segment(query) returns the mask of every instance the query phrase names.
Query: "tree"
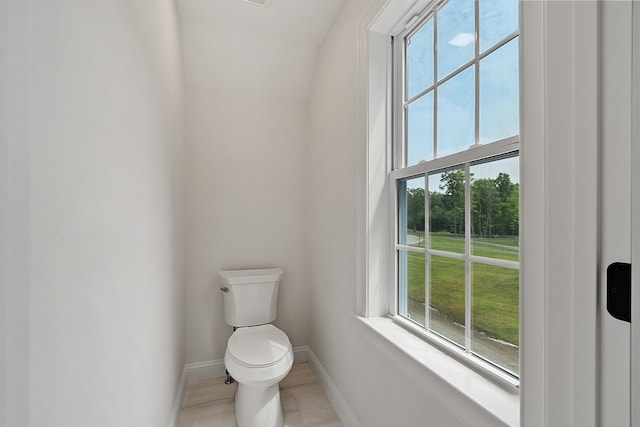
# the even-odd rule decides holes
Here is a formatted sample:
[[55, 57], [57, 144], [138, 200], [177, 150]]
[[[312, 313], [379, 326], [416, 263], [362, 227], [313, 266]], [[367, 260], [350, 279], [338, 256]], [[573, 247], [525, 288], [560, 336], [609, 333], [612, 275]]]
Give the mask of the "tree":
[[[465, 172], [461, 168], [442, 173], [440, 177], [439, 191], [433, 191], [429, 193], [429, 212], [426, 225], [424, 208], [425, 198], [425, 188], [414, 188], [406, 189], [406, 202], [407, 228], [417, 231], [425, 231], [425, 228], [432, 232], [440, 232], [447, 231], [454, 234], [465, 234]], [[519, 231], [519, 184], [511, 182], [510, 176], [505, 173], [499, 173], [495, 179], [486, 178], [475, 180], [471, 177], [471, 234], [486, 238], [490, 238], [499, 235], [517, 235]]]
[[505, 230], [504, 234], [513, 235], [519, 235], [519, 184], [515, 183], [513, 186], [510, 193], [507, 198], [503, 212], [505, 225]]
[[465, 187], [465, 172], [461, 169], [455, 169], [442, 173], [441, 182], [439, 187], [444, 193], [447, 206], [451, 213], [451, 231], [455, 234], [463, 234], [465, 226], [464, 224], [465, 212], [464, 206], [465, 196], [464, 185]]
[[415, 231], [425, 231], [425, 190], [422, 188], [411, 188], [407, 190], [407, 227]]
[[494, 233], [494, 212], [499, 195], [496, 186], [496, 182], [492, 179], [481, 179], [473, 182], [471, 187], [472, 199], [472, 223], [474, 227], [473, 234], [478, 234], [482, 237], [492, 237]]
[[429, 215], [429, 230], [434, 232], [445, 231], [450, 231], [452, 226], [451, 216], [449, 211], [445, 207], [445, 199], [446, 197], [443, 193], [435, 192], [430, 192], [429, 199], [429, 206], [430, 210]]
[[517, 235], [519, 223], [519, 185], [511, 182], [510, 176], [505, 173], [499, 173], [496, 179], [482, 179], [473, 182], [471, 187], [472, 199], [472, 233], [484, 238], [499, 235]]

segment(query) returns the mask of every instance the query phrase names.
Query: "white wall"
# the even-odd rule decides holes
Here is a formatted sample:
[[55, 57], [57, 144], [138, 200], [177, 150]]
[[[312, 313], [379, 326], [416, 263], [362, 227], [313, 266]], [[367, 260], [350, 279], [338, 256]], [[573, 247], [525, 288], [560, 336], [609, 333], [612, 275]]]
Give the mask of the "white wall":
[[0, 50], [4, 73], [1, 87], [3, 104], [2, 151], [3, 248], [2, 263], [9, 267], [3, 277], [3, 311], [7, 345], [3, 368], [8, 383], [2, 385], [7, 400], [1, 416], [0, 426], [159, 426], [168, 423], [183, 364], [183, 315], [181, 201], [182, 82], [181, 60], [174, 4], [171, 0], [126, 2], [73, 0], [49, 2], [31, 1], [0, 3]]
[[307, 159], [304, 155], [307, 142], [309, 85], [318, 46], [288, 34], [276, 35], [254, 31], [252, 26], [240, 25], [245, 14], [256, 13], [258, 23], [269, 10], [241, 2], [234, 4], [239, 10], [229, 23], [215, 13], [203, 20], [201, 11], [224, 6], [221, 1], [206, 7], [202, 2], [179, 2], [186, 76], [186, 139], [185, 157], [186, 179], [186, 362], [204, 362], [223, 358], [231, 327], [225, 324], [218, 274], [219, 270], [270, 267], [283, 267], [285, 272], [280, 286], [277, 325], [287, 333], [294, 347], [308, 344], [308, 321], [309, 293], [304, 196], [307, 192]]
[[[6, 366], [7, 354], [7, 306], [6, 302], [7, 296], [7, 255], [8, 249], [6, 244], [0, 244], [0, 313], [4, 313], [0, 317], [0, 413], [6, 414], [7, 378]], [[6, 192], [7, 181], [6, 166], [7, 149], [6, 140], [6, 118], [8, 111], [7, 93], [8, 89], [4, 83], [0, 88], [0, 206], [6, 206], [8, 198]], [[7, 52], [8, 45], [6, 31], [0, 31], [0, 81], [6, 82], [8, 61]], [[7, 214], [6, 209], [0, 209], [0, 242], [7, 242]], [[8, 8], [7, 3], [0, 3], [0, 28], [7, 28]], [[4, 415], [0, 419], [0, 427], [5, 427], [5, 419]]]
[[27, 425], [29, 414], [29, 303], [27, 235], [28, 205], [28, 177], [27, 164], [28, 148], [26, 143], [22, 143], [27, 137], [25, 120], [18, 119], [28, 116], [28, 101], [25, 96], [28, 92], [28, 79], [25, 73], [29, 39], [26, 35], [28, 28], [25, 24], [29, 9], [7, 2], [0, 2], [0, 82], [0, 161], [0, 288], [1, 337], [0, 376], [0, 425], [4, 427]]
[[310, 323], [311, 347], [340, 389], [342, 385], [343, 371], [356, 368], [353, 358], [354, 346], [353, 325], [356, 306], [356, 208], [357, 152], [356, 93], [357, 61], [356, 40], [357, 20], [364, 10], [367, 1], [347, 1], [324, 41], [320, 53], [314, 76], [310, 109], [310, 141], [308, 154], [310, 183], [306, 201], [309, 212], [309, 226], [307, 234], [310, 245], [311, 296]]

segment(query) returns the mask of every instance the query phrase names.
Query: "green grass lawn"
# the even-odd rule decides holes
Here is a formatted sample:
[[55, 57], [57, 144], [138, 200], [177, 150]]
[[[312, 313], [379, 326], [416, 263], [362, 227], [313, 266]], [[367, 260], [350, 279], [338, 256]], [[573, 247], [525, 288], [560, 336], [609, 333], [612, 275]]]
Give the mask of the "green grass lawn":
[[[471, 238], [471, 250], [473, 255], [516, 261], [519, 261], [519, 249], [518, 251], [519, 240], [517, 236], [485, 238]], [[430, 233], [430, 248], [450, 252], [461, 253], [465, 253], [465, 246], [464, 237], [457, 236], [449, 234]], [[422, 231], [422, 239], [425, 235]], [[425, 247], [422, 243], [419, 247]]]
[[[519, 297], [518, 270], [477, 263], [473, 263], [472, 268], [472, 326], [474, 330], [484, 331], [487, 335], [518, 345], [518, 317]], [[430, 304], [441, 312], [447, 319], [461, 324], [465, 324], [465, 299], [464, 295], [465, 269], [464, 261], [433, 255], [430, 260]], [[425, 275], [424, 260], [425, 254], [408, 252], [407, 256], [408, 270], [408, 297], [419, 302], [425, 302], [424, 285]], [[482, 244], [489, 243], [510, 246], [517, 244], [517, 237], [497, 240], [476, 241], [474, 255], [495, 257], [518, 261], [518, 250]], [[464, 253], [464, 240], [453, 237], [432, 235], [430, 240], [432, 249]], [[495, 248], [501, 249], [505, 253], [495, 256]]]

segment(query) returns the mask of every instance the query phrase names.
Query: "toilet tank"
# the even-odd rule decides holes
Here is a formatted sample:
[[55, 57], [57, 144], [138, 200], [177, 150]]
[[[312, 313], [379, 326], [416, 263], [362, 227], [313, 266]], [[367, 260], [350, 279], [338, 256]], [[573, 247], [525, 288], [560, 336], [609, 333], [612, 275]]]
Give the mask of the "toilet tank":
[[233, 327], [254, 326], [271, 323], [276, 318], [278, 287], [283, 272], [283, 268], [272, 268], [268, 269], [234, 270], [219, 271], [224, 299], [225, 322]]

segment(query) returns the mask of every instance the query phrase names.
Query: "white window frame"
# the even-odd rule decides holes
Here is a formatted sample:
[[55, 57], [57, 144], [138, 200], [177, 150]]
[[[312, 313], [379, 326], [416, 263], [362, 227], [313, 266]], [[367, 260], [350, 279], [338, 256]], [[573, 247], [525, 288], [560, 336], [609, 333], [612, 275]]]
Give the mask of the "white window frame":
[[[392, 240], [389, 261], [393, 268], [393, 286], [390, 293], [388, 311], [395, 321], [414, 333], [438, 346], [463, 362], [489, 374], [497, 380], [514, 387], [519, 386], [519, 377], [512, 375], [493, 363], [471, 352], [471, 280], [470, 266], [473, 262], [520, 270], [520, 262], [481, 257], [471, 254], [470, 217], [470, 180], [465, 179], [465, 254], [445, 253], [429, 248], [427, 235], [424, 249], [400, 244], [398, 235], [399, 223], [398, 212], [399, 208], [397, 190], [399, 182], [404, 179], [423, 176], [425, 180], [425, 209], [428, 213], [428, 196], [426, 178], [430, 173], [453, 168], [464, 168], [465, 176], [469, 176], [469, 169], [472, 163], [488, 159], [514, 155], [520, 156], [520, 134], [485, 144], [480, 144], [479, 121], [480, 117], [479, 98], [479, 69], [480, 61], [507, 44], [520, 36], [520, 28], [496, 42], [483, 52], [479, 52], [479, 44], [476, 40], [473, 58], [460, 65], [442, 78], [437, 77], [437, 58], [434, 54], [434, 82], [427, 88], [405, 101], [406, 51], [405, 40], [416, 32], [447, 3], [443, 0], [432, 4], [413, 18], [402, 32], [393, 38], [391, 84], [391, 116], [393, 135], [390, 143], [393, 156], [389, 179]], [[467, 149], [442, 157], [436, 157], [435, 151], [433, 159], [404, 167], [405, 131], [405, 108], [411, 102], [430, 90], [434, 89], [471, 67], [474, 66], [474, 92], [475, 115], [474, 144]], [[458, 259], [465, 262], [465, 342], [463, 348], [429, 329], [429, 307], [428, 294], [429, 254]], [[425, 254], [425, 327], [411, 321], [399, 313], [400, 295], [398, 255], [400, 250]], [[479, 17], [476, 5], [474, 19], [477, 30]], [[434, 117], [437, 117], [437, 102], [434, 98]], [[438, 142], [434, 137], [434, 151]], [[438, 30], [434, 24], [434, 33]], [[426, 222], [425, 231], [429, 228]]]
[[[519, 404], [483, 377], [472, 376], [463, 364], [448, 363], [443, 371], [433, 364], [434, 347], [394, 324], [387, 316], [389, 282], [394, 278], [388, 263], [388, 240], [392, 238], [388, 217], [388, 183], [379, 172], [390, 160], [384, 144], [388, 130], [385, 125], [385, 75], [389, 70], [384, 54], [391, 48], [386, 39], [402, 31], [406, 22], [428, 5], [428, 0], [372, 0], [358, 23], [358, 146], [362, 160], [357, 166], [359, 172], [356, 225], [358, 229], [357, 310], [364, 332], [375, 333], [380, 350], [396, 358], [408, 354], [400, 368], [425, 390], [434, 390], [432, 381], [443, 381], [455, 387], [457, 393], [445, 395], [447, 404], [460, 419], [470, 425], [533, 425], [538, 426], [569, 425], [578, 419], [581, 425], [597, 425], [597, 332], [596, 328], [597, 276], [594, 272], [597, 260], [598, 193], [580, 190], [598, 187], [599, 141], [599, 101], [598, 80], [600, 3], [521, 1], [521, 167], [521, 251], [520, 388]], [[496, 416], [502, 423], [483, 423], [480, 418], [487, 411]], [[442, 395], [444, 388], [437, 386], [433, 392]]]
[[[445, 392], [448, 403], [456, 408], [457, 416], [471, 425], [546, 425], [549, 408], [547, 393], [552, 369], [548, 362], [548, 285], [549, 275], [547, 250], [556, 248], [548, 246], [548, 200], [550, 196], [547, 180], [549, 164], [546, 154], [550, 148], [548, 119], [545, 113], [546, 100], [550, 93], [546, 84], [545, 71], [550, 59], [546, 43], [549, 13], [544, 2], [521, 2], [520, 68], [523, 75], [521, 79], [521, 159], [520, 182], [527, 187], [520, 195], [521, 212], [520, 357], [520, 386], [516, 388], [504, 384], [441, 351], [438, 347], [408, 331], [389, 316], [389, 302], [394, 290], [395, 273], [390, 262], [390, 242], [394, 242], [394, 230], [390, 227], [389, 190], [390, 180], [382, 171], [391, 169], [391, 155], [388, 140], [391, 136], [391, 89], [388, 84], [392, 69], [390, 37], [399, 35], [410, 21], [429, 5], [432, 0], [372, 0], [358, 23], [358, 116], [357, 137], [359, 144], [357, 195], [357, 286], [356, 311], [365, 335], [371, 334], [380, 351], [396, 360], [406, 360], [397, 368], [422, 387], [439, 394]], [[433, 389], [434, 381], [451, 385], [458, 392], [452, 395], [439, 387]], [[566, 40], [555, 31], [551, 37], [555, 40]], [[579, 45], [588, 46], [591, 38]], [[492, 421], [484, 423], [488, 413]]]
[[[358, 22], [358, 120], [357, 133], [359, 155], [357, 190], [357, 311], [363, 334], [372, 334], [376, 348], [397, 362], [397, 369], [425, 390], [441, 397], [454, 414], [469, 425], [549, 426], [580, 421], [580, 425], [597, 425], [597, 335], [596, 326], [597, 278], [594, 273], [598, 253], [596, 240], [598, 200], [597, 193], [576, 190], [597, 187], [599, 154], [598, 97], [598, 50], [600, 6], [593, 2], [521, 2], [521, 171], [521, 237], [520, 384], [517, 395], [470, 369], [395, 323], [387, 315], [390, 284], [394, 279], [388, 252], [393, 235], [389, 225], [388, 181], [381, 171], [391, 165], [386, 143], [389, 134], [387, 77], [390, 72], [388, 38], [402, 32], [406, 23], [428, 5], [429, 0], [372, 0]], [[456, 390], [448, 393], [446, 383]]]

